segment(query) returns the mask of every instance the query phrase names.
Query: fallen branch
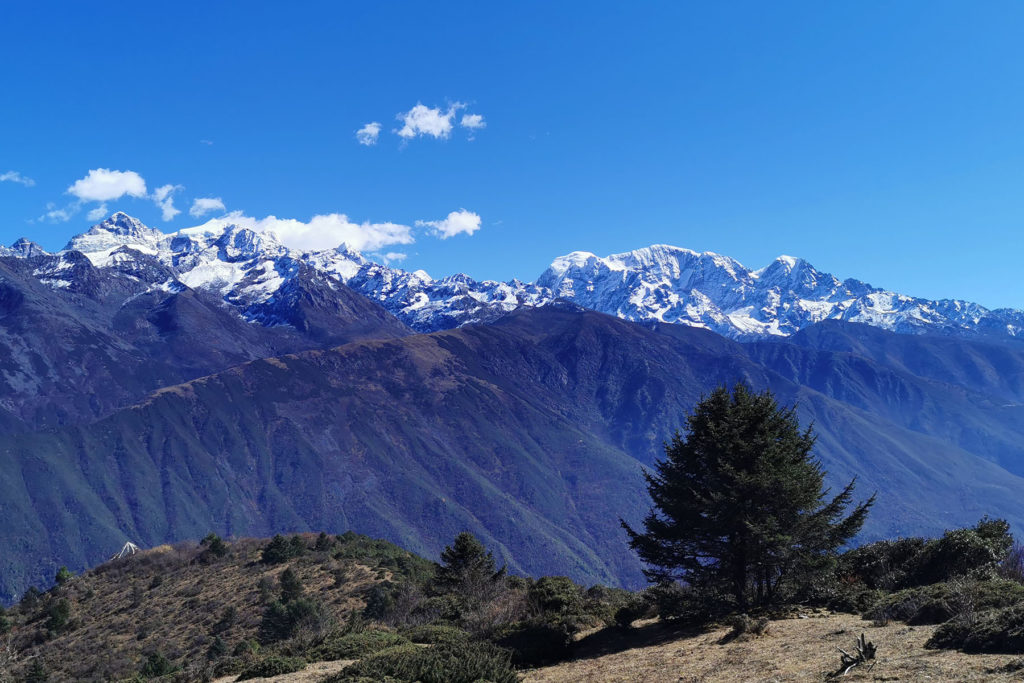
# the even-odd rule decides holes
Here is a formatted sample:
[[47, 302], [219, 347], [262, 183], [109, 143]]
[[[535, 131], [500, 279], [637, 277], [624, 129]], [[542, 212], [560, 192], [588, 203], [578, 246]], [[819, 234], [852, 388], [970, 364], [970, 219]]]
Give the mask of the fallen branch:
[[872, 642], [867, 641], [863, 632], [856, 643], [856, 654], [851, 654], [842, 649], [837, 647], [837, 649], [841, 654], [841, 663], [839, 669], [831, 675], [831, 679], [846, 675], [855, 667], [871, 662], [869, 670], [874, 666], [877, 648]]

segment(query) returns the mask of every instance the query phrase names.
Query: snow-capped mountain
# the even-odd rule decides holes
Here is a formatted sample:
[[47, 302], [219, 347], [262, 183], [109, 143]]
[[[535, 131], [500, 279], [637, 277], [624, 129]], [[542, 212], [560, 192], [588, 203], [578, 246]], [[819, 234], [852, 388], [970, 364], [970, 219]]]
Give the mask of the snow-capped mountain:
[[95, 267], [165, 291], [186, 287], [214, 293], [248, 320], [266, 325], [293, 324], [290, 308], [296, 300], [296, 283], [328, 290], [345, 285], [374, 301], [417, 331], [425, 332], [490, 321], [522, 306], [542, 306], [559, 299], [632, 321], [654, 321], [703, 327], [736, 340], [786, 336], [828, 318], [863, 323], [901, 333], [936, 333], [963, 336], [1017, 337], [1024, 328], [1024, 312], [1009, 309], [991, 310], [969, 302], [953, 300], [930, 301], [883, 290], [854, 279], [842, 281], [798, 258], [783, 255], [764, 268], [753, 270], [726, 256], [663, 245], [656, 245], [603, 258], [581, 251], [557, 258], [535, 283], [478, 281], [460, 273], [436, 280], [423, 271], [408, 271], [373, 262], [346, 247], [305, 253], [284, 247], [271, 232], [258, 233], [219, 219], [167, 235], [119, 212], [71, 240], [62, 252], [49, 256], [36, 244], [21, 239], [0, 254], [24, 258], [48, 257], [38, 271], [39, 280], [55, 288], [75, 289], [75, 267], [82, 255]]

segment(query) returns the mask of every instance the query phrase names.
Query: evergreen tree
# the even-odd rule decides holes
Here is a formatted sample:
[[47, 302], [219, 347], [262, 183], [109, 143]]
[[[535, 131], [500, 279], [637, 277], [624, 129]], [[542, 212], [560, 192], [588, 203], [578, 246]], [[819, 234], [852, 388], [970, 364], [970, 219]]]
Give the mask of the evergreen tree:
[[632, 547], [649, 567], [644, 571], [651, 582], [684, 581], [706, 596], [728, 596], [739, 610], [776, 601], [796, 583], [813, 580], [833, 562], [836, 550], [859, 531], [874, 500], [874, 495], [844, 516], [852, 501], [855, 479], [830, 500], [823, 484], [825, 474], [812, 452], [816, 437], [810, 428], [801, 431], [794, 408], [780, 408], [770, 392], [757, 394], [741, 383], [730, 392], [723, 386], [702, 400], [687, 421], [686, 437], [677, 432], [665, 448], [665, 459], [656, 462], [654, 471], [645, 473], [653, 507], [644, 520], [643, 534], [623, 522]]
[[487, 550], [474, 535], [468, 532], [462, 532], [455, 539], [452, 545], [445, 548], [441, 555], [441, 565], [437, 572], [434, 583], [439, 593], [456, 593], [465, 598], [474, 599], [483, 597], [505, 574], [505, 569], [496, 570], [496, 563], [492, 553]]
[[224, 557], [228, 551], [228, 546], [216, 533], [211, 532], [200, 541], [200, 546], [205, 548], [201, 556], [202, 561], [207, 562]]
[[303, 584], [294, 570], [290, 567], [283, 571], [280, 577], [281, 593], [281, 602], [287, 603], [302, 596], [304, 589]]
[[74, 575], [66, 566], [62, 566], [57, 572], [55, 577], [55, 581], [58, 586], [64, 586]]

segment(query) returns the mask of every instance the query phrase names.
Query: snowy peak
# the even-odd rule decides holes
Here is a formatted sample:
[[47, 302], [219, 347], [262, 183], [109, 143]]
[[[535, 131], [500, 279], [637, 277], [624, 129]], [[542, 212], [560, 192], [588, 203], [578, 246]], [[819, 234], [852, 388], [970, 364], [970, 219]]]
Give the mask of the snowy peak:
[[122, 212], [117, 212], [100, 223], [93, 226], [86, 232], [72, 238], [65, 247], [65, 251], [78, 251], [86, 255], [97, 266], [103, 265], [110, 252], [121, 247], [130, 247], [149, 254], [155, 254], [159, 243], [164, 237], [163, 233], [145, 225], [140, 221]]
[[32, 258], [38, 256], [49, 255], [41, 246], [34, 242], [23, 237], [16, 240], [8, 250], [11, 255], [22, 258]]
[[[479, 281], [460, 273], [433, 280], [425, 271], [408, 271], [373, 262], [345, 246], [306, 253], [285, 247], [272, 233], [255, 231], [222, 218], [166, 235], [119, 211], [72, 240], [39, 277], [52, 287], [74, 291], [79, 252], [101, 271], [160, 288], [185, 286], [213, 293], [245, 319], [262, 324], [283, 324], [294, 317], [285, 309], [307, 286], [324, 294], [347, 287], [372, 300], [417, 331], [425, 332], [490, 321], [523, 306], [545, 306], [560, 300], [636, 322], [654, 321], [701, 327], [738, 340], [788, 336], [820, 321], [833, 319], [864, 323], [900, 333], [1011, 337], [1024, 334], [1024, 312], [1009, 310], [991, 311], [971, 302], [926, 300], [876, 288], [855, 279], [840, 280], [800, 258], [783, 255], [756, 271], [727, 256], [661, 244], [603, 257], [579, 250], [556, 258], [534, 283]], [[26, 258], [46, 254], [38, 245], [22, 239], [11, 248], [0, 248], [0, 255]]]

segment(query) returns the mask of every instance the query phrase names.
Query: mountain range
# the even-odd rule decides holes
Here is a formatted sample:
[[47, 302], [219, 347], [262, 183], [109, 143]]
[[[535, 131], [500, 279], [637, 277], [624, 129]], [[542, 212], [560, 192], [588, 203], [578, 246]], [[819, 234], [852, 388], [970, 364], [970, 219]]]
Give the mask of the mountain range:
[[272, 236], [218, 221], [166, 235], [124, 214], [115, 214], [52, 255], [22, 239], [0, 256], [0, 472], [0, 507], [7, 523], [0, 531], [0, 598], [9, 601], [31, 584], [49, 581], [57, 566], [88, 567], [131, 540], [146, 546], [216, 532], [238, 536], [313, 529], [376, 534], [432, 557], [460, 530], [471, 529], [520, 573], [568, 574], [581, 581], [638, 585], [641, 566], [627, 548], [617, 518], [635, 521], [649, 507], [641, 474], [701, 395], [717, 385], [744, 381], [794, 404], [819, 436], [817, 451], [834, 486], [857, 476], [863, 496], [879, 491], [879, 502], [864, 531], [865, 539], [936, 532], [992, 513], [1024, 526], [1024, 354], [1018, 335], [1022, 313], [955, 301], [929, 302], [838, 279], [786, 256], [755, 272], [726, 257], [659, 245], [604, 259], [578, 252], [555, 260], [534, 284], [479, 282], [460, 274], [439, 280], [371, 261], [344, 247], [315, 253], [290, 251]]

